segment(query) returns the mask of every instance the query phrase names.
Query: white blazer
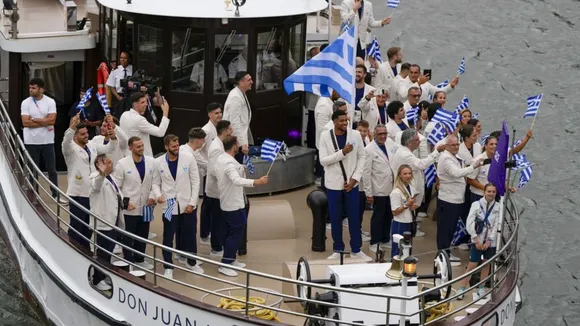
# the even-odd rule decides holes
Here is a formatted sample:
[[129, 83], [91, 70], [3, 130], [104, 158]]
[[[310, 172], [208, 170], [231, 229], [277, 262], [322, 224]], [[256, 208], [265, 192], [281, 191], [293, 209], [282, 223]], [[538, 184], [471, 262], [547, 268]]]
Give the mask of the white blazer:
[[440, 185], [438, 196], [439, 199], [446, 202], [454, 204], [463, 204], [465, 199], [465, 193], [466, 183], [465, 178], [473, 173], [474, 167], [472, 166], [465, 167], [464, 162], [462, 161], [456, 156], [446, 150], [439, 156], [439, 162], [437, 166], [437, 175], [439, 179]]
[[[375, 126], [381, 123], [379, 109], [374, 96], [369, 103], [369, 104], [364, 111], [361, 107], [362, 115], [362, 119], [367, 121], [369, 124], [369, 130], [374, 131]], [[385, 102], [385, 118], [387, 124], [389, 120], [387, 112], [386, 113], [389, 102]]]
[[320, 97], [317, 102], [314, 110], [315, 114], [315, 119], [316, 135], [315, 142], [316, 148], [319, 148], [320, 135], [325, 128], [326, 124], [330, 121], [333, 113], [333, 102], [330, 98], [326, 97]]
[[205, 162], [207, 162], [209, 155], [209, 147], [210, 145], [217, 136], [217, 130], [215, 125], [210, 121], [208, 121], [202, 128], [206, 134], [205, 140], [205, 144], [201, 151], [205, 159]]
[[391, 90], [390, 95], [390, 99], [391, 101], [398, 100], [402, 102], [406, 101], [408, 97], [407, 98], [407, 93], [405, 88], [405, 93], [403, 96], [400, 92], [401, 88], [401, 85], [406, 84], [404, 83], [410, 82], [408, 78], [408, 77], [403, 78], [399, 73], [394, 79], [393, 85], [395, 88]]
[[408, 147], [401, 146], [392, 159], [393, 171], [397, 172], [401, 165], [406, 164], [410, 166], [413, 172], [413, 180], [412, 184], [415, 189], [417, 189], [419, 194], [416, 202], [421, 203], [424, 196], [424, 184], [425, 186], [424, 172], [435, 160], [439, 154], [436, 150], [423, 159], [418, 158]]
[[[386, 125], [387, 132], [387, 136], [391, 139], [396, 143], [400, 144], [400, 140], [398, 143], [396, 139], [397, 135], [397, 134], [403, 131], [397, 124], [394, 119], [389, 119], [389, 120]], [[403, 121], [408, 128], [408, 123], [406, 118], [404, 118]]]
[[324, 167], [325, 175], [325, 185], [327, 189], [334, 190], [343, 190], [345, 182], [339, 162], [343, 163], [346, 174], [347, 182], [351, 177], [357, 181], [361, 181], [363, 171], [365, 162], [365, 153], [361, 136], [359, 132], [355, 130], [347, 129], [347, 138], [346, 142], [354, 144], [353, 151], [346, 155], [340, 149], [336, 152], [331, 138], [330, 131], [326, 131], [322, 133], [320, 141], [320, 164]]
[[[118, 218], [119, 222], [116, 226], [124, 229], [124, 219], [118, 198], [116, 190], [112, 183], [98, 172], [93, 172], [90, 176], [90, 196], [89, 194], [91, 208], [91, 212], [114, 226]], [[96, 229], [106, 231], [112, 230], [112, 228], [99, 220], [96, 220]], [[123, 195], [122, 192], [119, 187], [119, 195], [122, 202]], [[90, 216], [91, 225], [94, 225], [94, 216]]]
[[[109, 156], [113, 162], [114, 166], [120, 160], [125, 157], [125, 155], [128, 151], [128, 138], [125, 132], [119, 126], [115, 126], [115, 131], [117, 138], [117, 145], [109, 152]], [[105, 137], [101, 135], [97, 135], [93, 137], [92, 141], [96, 143], [104, 145]]]
[[391, 161], [398, 149], [398, 146], [391, 140], [387, 138], [385, 145], [388, 157], [383, 152], [375, 141], [370, 142], [365, 148], [366, 156], [363, 173], [364, 189], [366, 196], [380, 196], [384, 197], [389, 196], [393, 189], [394, 174]]
[[215, 174], [215, 168], [217, 164], [217, 160], [220, 155], [225, 152], [224, 148], [223, 143], [219, 137], [216, 137], [211, 144], [209, 149], [208, 168], [206, 181], [205, 188], [206, 196], [215, 199], [219, 199], [220, 193], [218, 187], [218, 183], [217, 178]]
[[[164, 137], [170, 121], [167, 117], [163, 116], [159, 127], [149, 123], [143, 116], [133, 109], [131, 109], [122, 114], [120, 120], [120, 126], [129, 138], [135, 136], [141, 138], [144, 144], [144, 155], [149, 156], [153, 156], [152, 145], [151, 147], [150, 136], [160, 137]], [[131, 153], [126, 153], [127, 157]]]
[[148, 198], [157, 199], [153, 191], [153, 181], [157, 172], [157, 162], [153, 157], [147, 156], [143, 156], [142, 158], [145, 164], [145, 173], [142, 181], [132, 156], [128, 156], [118, 161], [112, 174], [116, 183], [125, 197], [129, 197], [131, 203], [135, 206], [135, 210], [124, 210], [122, 214], [134, 216], [143, 216], [143, 206], [146, 206]]
[[158, 172], [155, 177], [153, 184], [153, 191], [156, 197], [164, 196], [166, 200], [162, 205], [163, 213], [167, 208], [168, 199], [175, 198], [177, 201], [172, 213], [174, 215], [179, 215], [183, 213], [187, 205], [191, 205], [196, 208], [199, 194], [200, 180], [196, 162], [193, 156], [186, 153], [180, 152], [178, 159], [178, 163], [175, 180], [172, 176], [167, 163], [167, 154], [156, 158]]
[[[375, 90], [375, 88], [365, 83], [364, 92], [364, 93], [363, 97], [359, 100], [358, 105], [358, 107], [362, 110], [360, 111], [356, 111], [355, 109], [355, 105], [354, 105], [347, 103], [347, 113], [350, 118], [350, 121], [357, 122], [361, 120], [362, 111], [370, 109], [369, 108], [369, 101], [367, 101], [366, 96], [368, 93]], [[340, 99], [342, 100], [346, 102], [344, 99]]]
[[246, 204], [246, 199], [243, 187], [254, 187], [254, 180], [248, 179], [245, 178], [245, 167], [238, 162], [230, 154], [223, 152], [217, 159], [217, 165], [214, 171], [216, 175], [218, 182], [220, 205], [221, 210], [229, 212], [244, 209]]
[[88, 198], [90, 193], [90, 174], [96, 171], [94, 164], [96, 158], [98, 154], [108, 154], [113, 148], [117, 147], [117, 140], [110, 141], [107, 145], [91, 140], [86, 145], [91, 153], [90, 158], [85, 149], [76, 144], [73, 139], [75, 131], [69, 128], [65, 132], [62, 144], [62, 150], [67, 168], [67, 181], [68, 185], [66, 194], [69, 196], [76, 196]]
[[[372, 4], [370, 1], [364, 1], [364, 6], [361, 18], [359, 20], [359, 14], [353, 11], [354, 0], [343, 0], [340, 11], [342, 23], [344, 23], [350, 20], [351, 23], [358, 23], [358, 38], [363, 49], [366, 49], [366, 45], [368, 44], [368, 28], [378, 28], [382, 27], [381, 20], [375, 20], [374, 18]], [[354, 16], [355, 20], [352, 19]]]
[[229, 92], [229, 93], [224, 106], [223, 119], [230, 121], [233, 131], [232, 135], [237, 137], [240, 145], [246, 145], [253, 144], [253, 139], [250, 128], [250, 125], [252, 114], [247, 97], [237, 86]]
[[[390, 100], [397, 100], [398, 98], [396, 95], [397, 90], [398, 82], [394, 75], [391, 67], [388, 61], [380, 64], [375, 76], [372, 80], [372, 86], [377, 88], [381, 86], [381, 85], [385, 85], [390, 86], [389, 95]], [[401, 65], [400, 63], [396, 65], [397, 74], [399, 74], [401, 69]]]
[[425, 84], [420, 85], [416, 82], [414, 83], [407, 77], [404, 81], [399, 84], [399, 89], [398, 93], [401, 98], [407, 99], [408, 91], [411, 87], [417, 87], [421, 89], [421, 94], [420, 101], [428, 101], [430, 96], [434, 95], [438, 91], [442, 91], [448, 94], [454, 89], [450, 84], [442, 88], [438, 88], [433, 85], [429, 82], [423, 83]]
[[465, 143], [462, 142], [459, 147], [459, 150], [457, 155], [464, 161], [466, 165], [471, 165], [475, 157], [476, 157], [482, 154], [482, 147], [480, 143], [479, 142], [475, 142], [472, 147], [473, 151], [473, 155], [472, 156], [470, 152], [466, 147]]
[[202, 180], [207, 174], [207, 167], [208, 163], [206, 158], [203, 154], [203, 148], [194, 151], [188, 143], [187, 143], [180, 146], [180, 153], [184, 152], [191, 155], [195, 158], [198, 169], [199, 174], [200, 176], [200, 180]]

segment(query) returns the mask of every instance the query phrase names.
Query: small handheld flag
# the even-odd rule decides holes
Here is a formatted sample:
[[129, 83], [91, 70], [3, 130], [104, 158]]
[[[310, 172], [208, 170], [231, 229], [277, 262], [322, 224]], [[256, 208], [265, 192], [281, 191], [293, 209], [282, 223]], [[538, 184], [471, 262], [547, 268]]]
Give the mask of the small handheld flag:
[[249, 174], [252, 175], [255, 173], [255, 168], [252, 162], [251, 161], [251, 157], [247, 155], [244, 155], [243, 160], [243, 161], [245, 165], [248, 170]]
[[99, 101], [102, 107], [105, 114], [110, 114], [110, 110], [108, 107], [107, 99], [105, 94], [97, 94], [98, 98]]
[[92, 95], [92, 87], [90, 87], [85, 93], [85, 94], [81, 100], [80, 99], [79, 103], [76, 108], [78, 109], [83, 117], [82, 119], [86, 119], [86, 117], [84, 109], [86, 102], [89, 101]]
[[367, 50], [367, 54], [370, 58], [371, 57], [380, 62], [382, 62], [381, 52], [380, 51], [380, 47], [376, 38], [374, 38]]
[[465, 58], [463, 57], [457, 71], [457, 76], [461, 75], [461, 74], [465, 73], [466, 69]]
[[390, 8], [396, 9], [398, 6], [400, 2], [400, 0], [388, 0], [387, 3], [387, 7]]
[[433, 129], [430, 133], [427, 138], [428, 142], [433, 146], [436, 146], [437, 143], [442, 140], [447, 136], [447, 133], [444, 126], [440, 123], [437, 123]]
[[465, 225], [462, 220], [463, 219], [459, 218], [456, 227], [451, 244], [451, 246], [453, 246], [458, 245], [462, 238], [466, 236], [468, 234], [466, 230]]
[[436, 168], [434, 164], [431, 164], [425, 171], [425, 176], [426, 184], [427, 188], [431, 188], [434, 184], [436, 180], [437, 175], [436, 172]]
[[533, 168], [532, 165], [527, 159], [525, 154], [515, 154], [514, 153], [513, 158], [515, 160], [516, 166], [515, 168], [512, 168], [512, 170], [521, 170], [521, 174], [519, 183], [518, 184], [518, 189], [520, 189], [524, 186], [530, 181], [532, 173]]
[[[441, 89], [449, 85], [450, 81], [448, 79], [434, 86], [437, 87], [435, 88]], [[433, 99], [433, 95], [429, 95], [429, 100], [432, 101]]]
[[419, 110], [421, 110], [417, 107], [413, 108], [408, 111], [407, 110], [406, 116], [408, 123], [411, 124], [415, 125], [417, 120], [418, 120], [419, 114]]
[[261, 159], [265, 160], [272, 163], [266, 175], [268, 175], [274, 163], [276, 158], [282, 147], [282, 143], [283, 142], [274, 140], [268, 139], [266, 139], [263, 143], [261, 149]]
[[460, 102], [455, 111], [458, 113], [459, 113], [463, 110], [468, 109], [469, 105], [469, 101], [467, 96], [465, 94], [463, 98]]
[[530, 129], [533, 129], [533, 125], [534, 125], [538, 110], [539, 110], [543, 96], [543, 94], [538, 94], [540, 95], [529, 97], [527, 99], [527, 104], [528, 106], [526, 111], [524, 115], [524, 118], [528, 117], [532, 117], [534, 118]]

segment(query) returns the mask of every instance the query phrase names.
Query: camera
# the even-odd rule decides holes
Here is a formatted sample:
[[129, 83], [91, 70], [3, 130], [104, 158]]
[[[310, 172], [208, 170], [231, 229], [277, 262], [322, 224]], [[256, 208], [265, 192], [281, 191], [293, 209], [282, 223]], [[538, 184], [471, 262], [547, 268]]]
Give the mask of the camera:
[[141, 91], [141, 87], [146, 88], [146, 92], [151, 96], [154, 96], [161, 84], [160, 78], [153, 78], [155, 77], [145, 75], [145, 70], [138, 70], [131, 76], [120, 80], [120, 86], [124, 89], [124, 93], [128, 95]]

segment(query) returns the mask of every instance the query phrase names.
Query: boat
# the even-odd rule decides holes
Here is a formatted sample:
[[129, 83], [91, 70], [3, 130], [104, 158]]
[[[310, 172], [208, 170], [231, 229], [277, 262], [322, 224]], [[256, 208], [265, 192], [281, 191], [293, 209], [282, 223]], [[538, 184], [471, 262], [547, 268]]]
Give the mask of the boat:
[[[502, 198], [502, 244], [494, 257], [470, 273], [476, 276], [487, 264], [493, 268], [490, 276], [473, 284], [472, 289], [488, 281], [491, 289], [486, 297], [457, 299], [457, 286], [463, 267], [452, 268], [445, 253], [434, 250], [435, 222], [422, 222], [422, 229], [428, 236], [409, 243], [406, 235], [396, 238], [404, 246], [414, 246], [415, 264], [385, 262], [380, 250], [374, 263], [365, 263], [346, 257], [336, 260], [326, 260], [327, 241], [320, 212], [324, 196], [313, 184], [312, 172], [314, 152], [303, 147], [303, 94], [287, 96], [280, 87], [282, 80], [262, 79], [249, 97], [256, 113], [253, 120], [272, 122], [251, 128], [257, 135], [286, 140], [291, 151], [286, 160], [277, 159], [271, 175], [283, 176], [269, 188], [252, 194], [245, 253], [239, 259], [247, 263], [247, 268], [229, 267], [239, 272], [237, 278], [224, 278], [216, 272], [221, 263], [210, 258], [208, 247], [200, 246], [195, 256], [162, 245], [159, 239], [140, 239], [147, 243], [147, 258], [157, 266], [153, 271], [131, 269], [121, 255], [114, 254], [113, 263], [103, 261], [68, 237], [69, 208], [50, 196], [51, 187], [58, 190], [58, 199], [65, 198], [66, 178], [60, 175], [58, 189], [33, 162], [20, 137], [20, 103], [23, 98], [22, 89], [30, 76], [39, 73], [50, 74], [61, 68], [72, 73], [77, 86], [95, 84], [97, 67], [101, 61], [115, 61], [120, 51], [134, 51], [134, 65], [148, 67], [147, 75], [161, 75], [165, 95], [172, 105], [171, 132], [182, 136], [194, 124], [205, 124], [204, 107], [211, 101], [226, 101], [224, 87], [214, 88], [211, 64], [204, 67], [205, 81], [195, 86], [191, 77], [194, 65], [200, 62], [228, 63], [246, 50], [248, 71], [258, 72], [257, 67], [267, 67], [265, 51], [275, 42], [282, 46], [282, 76], [291, 71], [290, 60], [302, 65], [309, 47], [332, 41], [339, 33], [338, 6], [323, 0], [264, 0], [188, 1], [116, 0], [63, 1], [55, 4], [37, 0], [46, 7], [5, 1], [0, 43], [3, 76], [9, 71], [0, 106], [0, 233], [20, 274], [24, 296], [46, 323], [57, 325], [413, 325], [514, 325], [522, 301], [517, 285], [519, 271], [518, 232], [521, 212], [517, 196], [509, 194]], [[161, 249], [203, 261], [206, 274], [195, 274], [177, 262], [173, 280], [163, 277]], [[90, 279], [95, 270], [103, 272], [112, 286], [110, 291], [102, 291], [92, 286]], [[50, 16], [56, 24], [40, 28], [34, 21]], [[151, 231], [161, 234], [161, 214], [157, 212]], [[27, 62], [37, 62], [41, 71], [31, 72]], [[268, 165], [258, 160], [256, 166], [258, 176]], [[201, 47], [185, 46], [196, 42], [216, 51], [204, 51]], [[177, 46], [166, 47], [167, 40], [178, 40]], [[369, 215], [366, 211], [364, 227], [368, 227]], [[135, 236], [118, 229], [125, 236]]]

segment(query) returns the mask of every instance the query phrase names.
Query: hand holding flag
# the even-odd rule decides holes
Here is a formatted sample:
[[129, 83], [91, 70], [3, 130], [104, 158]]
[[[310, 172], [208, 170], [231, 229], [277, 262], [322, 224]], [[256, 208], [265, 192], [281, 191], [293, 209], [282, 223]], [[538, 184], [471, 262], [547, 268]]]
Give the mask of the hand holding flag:
[[393, 10], [390, 15], [389, 18], [392, 17], [393, 14], [398, 6], [400, 2], [400, 0], [387, 0], [387, 7], [389, 8], [393, 8]]

